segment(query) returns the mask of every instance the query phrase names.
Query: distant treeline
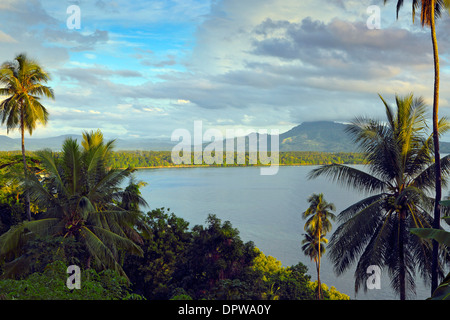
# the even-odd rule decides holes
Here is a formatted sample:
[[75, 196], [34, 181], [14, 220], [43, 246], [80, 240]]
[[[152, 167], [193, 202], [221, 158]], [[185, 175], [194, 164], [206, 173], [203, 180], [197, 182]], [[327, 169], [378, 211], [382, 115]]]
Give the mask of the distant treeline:
[[[335, 163], [344, 164], [361, 164], [364, 162], [363, 155], [358, 153], [337, 153], [315, 152], [300, 151], [298, 152], [279, 152], [279, 161], [280, 165], [318, 165]], [[172, 162], [172, 156], [171, 151], [119, 151], [112, 154], [111, 167], [122, 168], [129, 166], [137, 168], [150, 167], [167, 167], [178, 166]], [[212, 164], [212, 166], [234, 166], [261, 165], [260, 160], [252, 161], [254, 158], [248, 153], [245, 154], [245, 164], [243, 160], [239, 161], [241, 154], [235, 153], [233, 161], [227, 162], [225, 151], [223, 157], [222, 164]], [[190, 161], [186, 164], [180, 166], [200, 164], [198, 160], [196, 161], [194, 153], [192, 153]], [[203, 158], [202, 165], [208, 165]]]
[[[190, 163], [177, 165], [173, 163], [171, 151], [115, 151], [112, 155], [109, 165], [114, 168], [124, 168], [129, 167], [140, 168], [163, 167], [189, 166], [200, 165], [197, 157], [197, 160], [192, 152]], [[288, 152], [279, 152], [279, 165], [319, 165], [336, 163], [341, 164], [364, 164], [363, 154], [358, 153], [348, 153], [340, 152], [336, 153], [320, 152], [298, 151], [292, 151]], [[241, 154], [235, 153], [233, 161], [227, 163], [226, 154], [224, 151], [222, 164], [213, 164], [210, 166], [238, 166], [261, 165], [260, 160], [254, 161], [257, 157], [253, 157], [248, 153], [245, 154], [245, 160], [240, 160]], [[8, 156], [19, 155], [20, 151], [0, 151], [0, 159]], [[27, 152], [27, 155], [34, 156], [34, 152]], [[208, 165], [203, 158], [202, 165]], [[269, 157], [271, 156], [269, 151]]]

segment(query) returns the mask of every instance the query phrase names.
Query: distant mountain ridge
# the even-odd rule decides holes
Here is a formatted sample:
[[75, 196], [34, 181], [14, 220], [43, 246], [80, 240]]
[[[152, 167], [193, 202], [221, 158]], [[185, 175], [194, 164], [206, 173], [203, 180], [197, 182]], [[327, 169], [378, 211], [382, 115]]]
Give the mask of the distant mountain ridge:
[[333, 152], [355, 152], [357, 151], [354, 144], [349, 136], [345, 131], [347, 125], [340, 123], [325, 121], [318, 121], [314, 122], [305, 122], [280, 135], [280, 151], [310, 151]]
[[[280, 151], [307, 151], [330, 152], [358, 152], [357, 147], [350, 137], [345, 131], [348, 125], [341, 123], [326, 121], [316, 121], [314, 122], [305, 122], [280, 135]], [[138, 138], [130, 139], [123, 139], [117, 138], [115, 145], [115, 150], [120, 151], [140, 150], [155, 151], [169, 151], [180, 142], [167, 139], [142, 139]], [[60, 151], [64, 140], [69, 137], [76, 139], [81, 142], [82, 135], [64, 135], [60, 136], [45, 138], [25, 138], [26, 149], [30, 151], [41, 150], [47, 148], [56, 151]], [[21, 138], [11, 138], [0, 134], [0, 151], [8, 151], [21, 150]], [[450, 142], [441, 142], [441, 153], [450, 153]], [[267, 142], [270, 147], [270, 139], [268, 138]]]
[[[176, 143], [169, 140], [161, 139], [116, 139], [115, 144], [115, 150], [143, 150], [166, 151], [171, 150]], [[60, 151], [63, 144], [64, 140], [70, 137], [80, 142], [82, 139], [82, 135], [62, 135], [48, 138], [25, 138], [25, 146], [27, 151], [35, 151], [45, 149], [50, 149], [53, 151]], [[10, 151], [21, 150], [21, 138], [10, 138], [0, 134], [0, 151]]]

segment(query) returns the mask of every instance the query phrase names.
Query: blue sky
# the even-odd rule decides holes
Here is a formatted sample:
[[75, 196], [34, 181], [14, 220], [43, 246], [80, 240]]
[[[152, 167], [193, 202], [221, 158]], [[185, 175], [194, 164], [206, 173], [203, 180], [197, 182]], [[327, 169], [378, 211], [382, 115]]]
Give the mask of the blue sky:
[[[398, 21], [395, 15], [395, 0], [384, 6], [382, 0], [309, 0], [161, 0], [155, 1], [93, 0], [66, 1], [46, 0], [3, 0], [0, 4], [0, 61], [11, 60], [17, 53], [24, 52], [39, 61], [51, 75], [56, 101], [45, 101], [51, 117], [47, 127], [36, 130], [33, 136], [42, 137], [66, 134], [79, 134], [84, 130], [101, 129], [109, 138], [146, 137], [169, 137], [174, 130], [182, 128], [192, 131], [194, 121], [202, 120], [205, 129], [277, 129], [283, 132], [303, 122], [316, 120], [349, 121], [360, 115], [383, 118], [383, 107], [378, 92], [391, 102], [396, 94], [403, 95], [411, 92], [424, 98], [431, 105], [433, 74], [431, 43], [428, 29], [412, 23], [410, 4], [406, 2]], [[450, 49], [450, 37], [443, 32], [450, 27], [450, 19], [446, 13], [438, 24], [438, 37], [442, 68], [440, 116], [448, 116], [450, 95], [445, 88], [449, 81], [446, 54]], [[380, 5], [381, 30], [369, 30], [366, 24], [369, 5]], [[81, 29], [69, 30], [65, 22], [70, 16], [66, 11], [71, 4], [80, 7]], [[9, 133], [11, 137], [18, 137], [18, 131]], [[0, 134], [6, 134], [5, 128], [0, 126]]]

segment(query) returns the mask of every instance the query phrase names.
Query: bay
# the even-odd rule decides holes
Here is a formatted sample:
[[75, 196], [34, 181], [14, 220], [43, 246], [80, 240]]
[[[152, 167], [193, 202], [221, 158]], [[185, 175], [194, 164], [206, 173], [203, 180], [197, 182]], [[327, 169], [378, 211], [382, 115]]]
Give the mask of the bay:
[[[214, 214], [223, 221], [230, 221], [233, 227], [238, 229], [242, 241], [252, 241], [264, 254], [272, 256], [281, 261], [284, 266], [290, 266], [301, 262], [306, 265], [312, 280], [316, 280], [315, 264], [301, 252], [301, 242], [304, 232], [304, 221], [301, 214], [308, 207], [307, 198], [314, 193], [323, 193], [326, 200], [335, 204], [336, 214], [364, 197], [363, 193], [348, 189], [321, 177], [313, 180], [308, 180], [307, 175], [315, 166], [281, 166], [277, 174], [270, 176], [261, 176], [259, 167], [229, 167], [175, 168], [141, 169], [134, 174], [136, 179], [148, 183], [141, 191], [150, 206], [147, 210], [164, 207], [190, 223], [190, 227], [200, 224], [204, 225], [209, 214]], [[368, 300], [391, 300], [399, 298], [390, 287], [390, 280], [386, 272], [381, 272], [381, 289], [361, 290], [355, 295], [354, 286], [353, 268], [338, 277], [335, 274], [331, 263], [325, 253], [321, 266], [321, 280], [329, 287], [333, 286], [339, 291], [348, 295], [353, 299]], [[430, 290], [419, 277], [416, 281], [416, 295], [411, 299], [425, 299], [429, 296]], [[337, 228], [334, 224], [332, 232]]]

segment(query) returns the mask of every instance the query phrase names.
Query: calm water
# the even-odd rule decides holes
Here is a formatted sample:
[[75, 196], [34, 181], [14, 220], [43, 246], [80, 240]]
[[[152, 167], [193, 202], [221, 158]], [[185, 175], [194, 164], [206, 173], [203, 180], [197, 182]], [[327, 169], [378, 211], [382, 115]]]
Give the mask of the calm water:
[[[290, 266], [301, 262], [308, 267], [312, 280], [317, 279], [314, 265], [302, 252], [300, 246], [304, 231], [304, 221], [300, 214], [308, 208], [307, 198], [313, 193], [324, 193], [325, 199], [337, 206], [336, 214], [362, 198], [364, 194], [343, 188], [323, 178], [308, 180], [306, 174], [315, 167], [307, 166], [300, 167], [280, 167], [278, 174], [271, 176], [261, 176], [259, 168], [251, 167], [209, 168], [180, 168], [139, 170], [135, 175], [137, 179], [149, 183], [141, 192], [150, 205], [151, 209], [163, 207], [168, 208], [176, 215], [188, 221], [191, 227], [198, 224], [204, 225], [208, 214], [215, 214], [223, 221], [229, 220], [239, 231], [243, 241], [253, 241], [257, 247], [267, 255], [271, 255], [281, 261], [284, 266]], [[381, 289], [368, 290], [365, 294], [362, 290], [355, 296], [354, 287], [353, 269], [337, 278], [326, 255], [322, 260], [321, 271], [321, 280], [330, 287], [335, 286], [337, 290], [348, 295], [353, 299], [399, 299], [390, 288], [388, 275], [382, 274]], [[417, 290], [416, 300], [428, 298], [430, 289], [419, 278], [416, 282]]]

